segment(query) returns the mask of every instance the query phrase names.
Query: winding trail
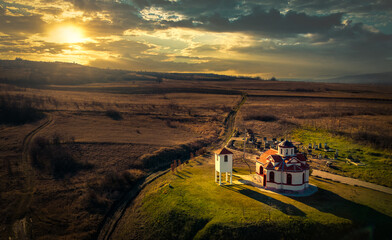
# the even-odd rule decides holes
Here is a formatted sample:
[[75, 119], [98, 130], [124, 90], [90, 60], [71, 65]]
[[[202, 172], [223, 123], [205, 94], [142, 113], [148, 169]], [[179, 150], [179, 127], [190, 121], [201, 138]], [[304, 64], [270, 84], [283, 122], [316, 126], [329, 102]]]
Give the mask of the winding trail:
[[[106, 215], [101, 225], [99, 226], [97, 240], [106, 240], [110, 239], [118, 223], [124, 215], [126, 210], [133, 200], [137, 197], [141, 190], [156, 179], [170, 171], [170, 169], [165, 170], [149, 174], [146, 178], [142, 179], [137, 183], [137, 187], [128, 192], [122, 200], [113, 207]], [[232, 136], [234, 128], [235, 120], [237, 113], [241, 107], [245, 102], [247, 98], [247, 94], [243, 94], [241, 99], [234, 108], [230, 111], [228, 115], [224, 121], [224, 131], [219, 140], [212, 144], [211, 147], [212, 149], [228, 142]]]
[[390, 188], [371, 183], [352, 178], [342, 176], [318, 170], [313, 170], [312, 175], [313, 176], [324, 178], [354, 186], [359, 186], [379, 191], [390, 194], [392, 194], [392, 188]]
[[23, 172], [25, 177], [24, 190], [21, 198], [16, 209], [13, 219], [15, 219], [15, 223], [13, 225], [14, 233], [18, 239], [30, 239], [29, 235], [26, 230], [28, 222], [26, 220], [26, 216], [29, 212], [35, 190], [34, 179], [34, 170], [31, 164], [29, 152], [32, 142], [36, 134], [43, 129], [53, 123], [53, 116], [48, 113], [46, 121], [30, 132], [24, 137], [22, 145], [22, 160], [20, 164], [21, 171]]

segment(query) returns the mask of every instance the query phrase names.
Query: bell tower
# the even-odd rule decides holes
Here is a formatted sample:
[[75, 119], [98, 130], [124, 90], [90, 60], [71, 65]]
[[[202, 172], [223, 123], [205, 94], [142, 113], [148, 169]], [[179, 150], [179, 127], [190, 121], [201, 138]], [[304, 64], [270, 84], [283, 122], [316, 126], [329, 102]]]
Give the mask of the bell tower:
[[230, 173], [230, 184], [232, 184], [232, 180], [233, 160], [233, 153], [228, 150], [227, 151], [226, 147], [215, 152], [215, 182], [217, 182], [218, 181], [217, 176], [217, 171], [219, 174], [219, 185], [223, 184], [222, 183], [221, 179], [222, 177], [222, 173], [226, 173], [226, 183], [228, 180], [228, 173]]

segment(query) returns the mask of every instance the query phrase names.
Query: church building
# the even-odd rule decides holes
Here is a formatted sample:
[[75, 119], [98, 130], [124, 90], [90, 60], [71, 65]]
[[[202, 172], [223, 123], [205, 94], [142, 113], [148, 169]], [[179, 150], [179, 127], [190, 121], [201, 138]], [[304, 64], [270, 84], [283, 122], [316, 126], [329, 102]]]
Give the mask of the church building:
[[256, 161], [256, 172], [259, 180], [266, 189], [292, 191], [302, 191], [309, 187], [309, 166], [307, 163], [307, 158], [301, 153], [295, 153], [294, 146], [290, 141], [285, 140], [278, 145], [278, 150], [270, 149], [263, 153]]

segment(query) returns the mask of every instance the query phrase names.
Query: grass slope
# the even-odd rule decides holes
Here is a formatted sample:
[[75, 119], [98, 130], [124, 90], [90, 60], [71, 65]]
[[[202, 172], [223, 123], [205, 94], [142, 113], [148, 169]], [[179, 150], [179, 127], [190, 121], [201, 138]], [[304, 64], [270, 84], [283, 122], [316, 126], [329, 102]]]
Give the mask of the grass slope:
[[[371, 147], [356, 143], [344, 137], [334, 135], [324, 130], [306, 129], [295, 129], [292, 135], [293, 139], [297, 140], [303, 143], [306, 148], [309, 143], [328, 143], [329, 147], [333, 149], [333, 150], [338, 149], [339, 155], [338, 159], [333, 162], [335, 169], [329, 168], [328, 170], [335, 173], [346, 176], [360, 179], [389, 187], [392, 187], [392, 157], [391, 153], [387, 151], [377, 150]], [[356, 159], [365, 164], [365, 166], [357, 166], [346, 163], [346, 159], [349, 155], [353, 156]], [[336, 152], [313, 151], [317, 154], [327, 155], [331, 160]]]
[[[191, 161], [189, 165], [175, 174], [168, 173], [144, 189], [125, 214], [113, 235], [113, 239], [221, 239], [225, 238], [232, 239], [328, 239], [345, 237], [352, 239], [374, 235], [377, 239], [387, 239], [392, 236], [387, 227], [392, 225], [392, 210], [390, 206], [392, 199], [390, 195], [358, 187], [354, 187], [312, 177], [311, 182], [319, 187], [319, 191], [312, 196], [303, 198], [292, 198], [271, 193], [264, 193], [251, 186], [239, 184], [220, 186], [213, 182], [213, 165], [207, 162], [212, 156], [206, 158], [200, 157]], [[235, 169], [237, 173], [245, 173], [244, 169]], [[234, 180], [240, 179], [236, 176]]]

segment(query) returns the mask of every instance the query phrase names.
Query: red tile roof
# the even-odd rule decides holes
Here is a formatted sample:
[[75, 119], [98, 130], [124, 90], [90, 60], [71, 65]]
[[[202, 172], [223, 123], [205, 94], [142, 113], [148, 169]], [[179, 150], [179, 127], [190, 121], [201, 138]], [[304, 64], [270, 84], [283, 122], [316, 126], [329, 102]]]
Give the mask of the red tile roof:
[[305, 161], [308, 159], [301, 153], [297, 153], [296, 157], [301, 161]]
[[269, 169], [274, 169], [274, 167], [270, 161], [267, 166], [264, 168]]
[[[309, 165], [306, 163], [307, 159], [302, 153], [299, 153], [294, 156], [288, 156], [283, 159], [282, 160], [282, 156], [278, 155], [278, 151], [274, 149], [269, 149], [257, 158], [256, 158], [258, 162], [262, 163], [265, 167], [267, 169], [271, 169], [279, 171], [296, 172], [300, 172], [309, 169]], [[300, 166], [294, 165], [289, 166], [288, 168], [286, 164], [292, 162], [292, 161], [301, 163], [301, 165]], [[276, 163], [274, 167], [271, 161], [273, 161]]]
[[283, 169], [285, 169], [285, 165], [283, 161], [279, 162], [275, 167], [276, 172], [277, 171], [281, 171], [283, 167]]
[[271, 156], [275, 162], [281, 162], [282, 161], [282, 157], [278, 155], [271, 155]]
[[273, 155], [277, 153], [277, 150], [273, 149], [270, 149], [268, 150], [261, 155], [258, 160], [260, 162], [264, 164], [268, 163], [267, 162], [267, 157], [270, 157], [268, 156]]
[[225, 148], [223, 148], [219, 150], [215, 151], [215, 153], [219, 155], [222, 154], [234, 154], [232, 152], [228, 150], [224, 147]]

